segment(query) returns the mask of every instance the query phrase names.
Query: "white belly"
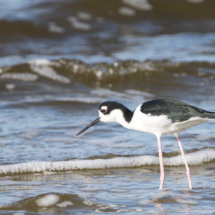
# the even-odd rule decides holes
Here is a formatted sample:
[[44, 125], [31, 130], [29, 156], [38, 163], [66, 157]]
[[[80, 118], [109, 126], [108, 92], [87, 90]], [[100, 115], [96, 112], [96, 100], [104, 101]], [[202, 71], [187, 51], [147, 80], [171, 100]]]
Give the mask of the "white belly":
[[178, 133], [188, 128], [199, 125], [208, 121], [212, 119], [197, 117], [193, 117], [189, 119], [189, 120], [181, 122], [177, 122], [173, 123], [170, 127], [170, 132], [173, 131], [172, 133]]

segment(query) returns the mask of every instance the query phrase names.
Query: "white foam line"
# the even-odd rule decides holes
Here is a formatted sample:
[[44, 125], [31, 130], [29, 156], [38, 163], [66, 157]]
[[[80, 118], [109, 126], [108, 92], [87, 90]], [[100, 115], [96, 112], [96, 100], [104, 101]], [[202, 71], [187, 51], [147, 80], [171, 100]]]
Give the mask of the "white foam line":
[[[109, 159], [84, 160], [63, 161], [55, 162], [45, 162], [35, 161], [24, 163], [9, 165], [4, 165], [0, 166], [0, 174], [24, 173], [29, 172], [59, 171], [77, 170], [88, 169], [101, 169], [112, 168], [133, 167], [137, 167], [147, 165], [159, 165], [159, 160], [157, 156], [143, 155], [145, 156], [131, 157], [124, 157]], [[215, 159], [215, 149], [208, 149], [192, 153], [186, 155], [187, 160], [189, 165], [198, 165]], [[164, 166], [176, 166], [185, 165], [181, 155], [173, 157], [169, 158], [164, 158]]]

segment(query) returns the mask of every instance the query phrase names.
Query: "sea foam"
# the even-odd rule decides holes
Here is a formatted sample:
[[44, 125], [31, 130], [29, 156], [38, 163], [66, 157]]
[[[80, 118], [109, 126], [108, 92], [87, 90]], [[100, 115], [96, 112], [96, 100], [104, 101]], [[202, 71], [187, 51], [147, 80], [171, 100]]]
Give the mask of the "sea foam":
[[[21, 173], [34, 172], [57, 171], [82, 170], [83, 169], [99, 169], [114, 168], [133, 167], [137, 167], [147, 165], [159, 165], [159, 159], [157, 156], [143, 155], [144, 156], [128, 157], [121, 157], [109, 159], [82, 160], [63, 161], [53, 162], [49, 162], [35, 161], [24, 163], [8, 165], [0, 165], [0, 174], [8, 174]], [[215, 149], [207, 149], [200, 151], [186, 154], [186, 158], [189, 165], [197, 165], [214, 160], [215, 158]], [[164, 158], [164, 166], [178, 166], [185, 165], [181, 155], [180, 155], [169, 158]]]
[[56, 204], [59, 200], [59, 196], [58, 196], [54, 194], [50, 194], [46, 195], [37, 200], [36, 199], [36, 204], [40, 207], [48, 207]]

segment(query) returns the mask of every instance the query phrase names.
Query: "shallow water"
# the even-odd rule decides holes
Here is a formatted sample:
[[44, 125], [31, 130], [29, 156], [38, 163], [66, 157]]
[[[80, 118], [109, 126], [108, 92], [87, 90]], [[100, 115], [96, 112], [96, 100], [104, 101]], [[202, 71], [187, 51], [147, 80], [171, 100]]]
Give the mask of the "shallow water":
[[193, 190], [189, 190], [184, 166], [176, 138], [169, 135], [162, 138], [162, 144], [166, 177], [163, 190], [159, 192], [159, 163], [156, 136], [126, 129], [114, 123], [99, 123], [76, 138], [77, 133], [97, 117], [99, 104], [107, 100], [114, 100], [122, 103], [133, 110], [141, 103], [151, 99], [168, 97], [175, 98], [210, 111], [214, 111], [215, 101], [214, 97], [215, 91], [215, 2], [211, 0], [163, 1], [155, 0], [143, 1], [104, 1], [92, 0], [70, 1], [48, 1], [44, 0], [32, 1], [21, 0], [14, 2], [2, 0], [0, 10], [0, 140], [1, 147], [0, 160], [0, 214], [93, 214], [97, 213], [156, 214], [213, 214], [215, 210], [214, 203], [215, 173], [214, 120], [186, 130], [180, 136], [192, 174]]

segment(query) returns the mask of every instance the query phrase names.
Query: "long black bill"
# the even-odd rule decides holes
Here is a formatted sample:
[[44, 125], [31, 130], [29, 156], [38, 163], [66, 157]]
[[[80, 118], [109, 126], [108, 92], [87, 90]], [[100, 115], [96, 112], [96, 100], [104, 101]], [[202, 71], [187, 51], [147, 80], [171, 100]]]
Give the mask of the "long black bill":
[[98, 118], [90, 124], [85, 128], [79, 132], [76, 136], [80, 135], [82, 133], [94, 125], [99, 122], [101, 117]]

